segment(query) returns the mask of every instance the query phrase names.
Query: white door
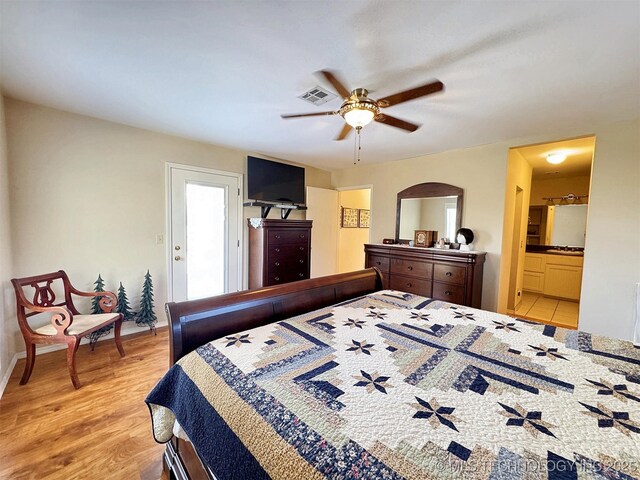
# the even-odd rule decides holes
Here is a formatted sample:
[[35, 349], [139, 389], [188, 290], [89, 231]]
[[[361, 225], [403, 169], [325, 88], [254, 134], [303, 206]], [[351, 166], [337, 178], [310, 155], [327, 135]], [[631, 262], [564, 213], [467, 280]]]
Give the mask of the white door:
[[240, 290], [242, 281], [241, 268], [240, 225], [242, 176], [238, 174], [172, 165], [168, 165], [169, 206], [169, 266], [170, 300], [175, 301], [191, 300]]
[[338, 224], [339, 220], [338, 194], [336, 190], [313, 187], [307, 187], [306, 196], [307, 211], [305, 216], [307, 220], [312, 220], [311, 251], [311, 278], [320, 277], [337, 273]]

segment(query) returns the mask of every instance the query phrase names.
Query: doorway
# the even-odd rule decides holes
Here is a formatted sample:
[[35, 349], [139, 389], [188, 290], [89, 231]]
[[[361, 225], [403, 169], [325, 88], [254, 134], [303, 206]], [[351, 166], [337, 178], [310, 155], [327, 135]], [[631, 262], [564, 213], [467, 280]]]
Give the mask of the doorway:
[[[338, 240], [337, 273], [343, 273], [363, 269], [365, 265], [364, 245], [370, 242], [371, 195], [371, 187], [352, 187], [339, 190], [340, 221], [338, 231]], [[349, 221], [346, 215], [356, 216], [354, 221]]]
[[168, 287], [170, 301], [181, 301], [197, 299], [240, 290], [242, 281], [241, 264], [241, 223], [242, 175], [237, 174], [181, 165], [167, 164], [168, 205]]
[[[512, 261], [511, 268], [509, 286], [509, 292], [508, 309], [514, 311], [520, 305], [522, 297], [522, 276], [519, 274], [523, 263], [521, 255], [524, 250], [524, 243], [521, 241], [514, 241], [512, 245], [512, 258], [516, 261]], [[513, 228], [513, 239], [521, 239], [522, 209], [524, 193], [522, 188], [516, 186]]]
[[[370, 241], [370, 227], [372, 186], [357, 186], [337, 190], [312, 187], [307, 187], [307, 207], [306, 218], [313, 221], [313, 231], [311, 243], [311, 278], [356, 270], [364, 268], [365, 261], [364, 250], [364, 244]], [[349, 216], [345, 222], [345, 215]]]
[[[595, 146], [595, 136], [588, 136], [567, 140], [510, 148], [507, 187], [507, 202], [513, 202], [511, 209], [506, 202], [503, 238], [503, 261], [499, 296], [502, 300], [503, 312], [542, 322], [569, 328], [578, 328], [581, 292], [583, 260], [588, 248], [586, 233], [592, 165]], [[516, 184], [523, 186], [522, 201], [509, 192]]]

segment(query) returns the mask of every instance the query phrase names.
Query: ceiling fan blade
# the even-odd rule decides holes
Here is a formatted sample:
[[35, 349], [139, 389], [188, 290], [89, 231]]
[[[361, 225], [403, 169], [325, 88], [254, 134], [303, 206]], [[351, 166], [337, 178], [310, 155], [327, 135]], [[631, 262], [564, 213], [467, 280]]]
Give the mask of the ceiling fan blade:
[[351, 94], [350, 92], [336, 76], [332, 71], [323, 70], [316, 73], [321, 74], [334, 88], [340, 95], [340, 96], [344, 98], [348, 98]]
[[439, 81], [435, 81], [430, 83], [391, 95], [378, 100], [378, 107], [384, 108], [415, 99], [441, 91], [444, 89], [443, 83]]
[[320, 116], [324, 116], [335, 115], [339, 112], [333, 111], [328, 111], [324, 112], [311, 113], [301, 114], [285, 114], [281, 115], [281, 118], [285, 119], [294, 118], [305, 117]]
[[337, 141], [343, 140], [348, 136], [352, 129], [350, 125], [345, 122], [344, 126], [339, 134], [335, 139]]
[[421, 125], [414, 124], [385, 114], [379, 114], [374, 117], [375, 121], [411, 132], [416, 131]]

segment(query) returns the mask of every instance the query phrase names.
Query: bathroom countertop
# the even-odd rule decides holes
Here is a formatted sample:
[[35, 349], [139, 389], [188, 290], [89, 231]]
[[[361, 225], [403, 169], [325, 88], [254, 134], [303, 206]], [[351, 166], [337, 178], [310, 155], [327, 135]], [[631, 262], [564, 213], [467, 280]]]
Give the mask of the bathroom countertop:
[[581, 247], [567, 247], [549, 246], [527, 245], [526, 249], [526, 253], [530, 253], [552, 255], [557, 255], [579, 257], [584, 257], [584, 249]]

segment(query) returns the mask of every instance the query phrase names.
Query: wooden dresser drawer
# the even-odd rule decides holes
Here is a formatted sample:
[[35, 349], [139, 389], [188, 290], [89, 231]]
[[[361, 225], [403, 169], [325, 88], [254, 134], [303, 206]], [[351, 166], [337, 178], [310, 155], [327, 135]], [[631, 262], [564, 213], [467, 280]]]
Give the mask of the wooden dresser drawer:
[[464, 304], [465, 295], [465, 291], [464, 286], [443, 283], [433, 282], [433, 291], [432, 298], [458, 304]]
[[383, 273], [387, 273], [389, 270], [390, 259], [387, 257], [372, 255], [367, 255], [366, 268], [375, 267], [379, 269]]
[[397, 290], [424, 296], [429, 297], [431, 296], [432, 281], [424, 279], [399, 275], [396, 274], [391, 276], [389, 284], [389, 288], [393, 290]]
[[308, 252], [309, 250], [308, 245], [304, 244], [300, 245], [290, 244], [288, 245], [284, 245], [270, 246], [268, 249], [268, 261], [271, 262], [277, 260], [291, 257], [298, 258], [308, 258]]
[[292, 244], [307, 244], [310, 239], [310, 233], [308, 230], [300, 229], [273, 229], [268, 231], [268, 241], [269, 245]]
[[285, 283], [301, 280], [309, 278], [308, 269], [300, 269], [299, 271], [295, 270], [287, 270], [280, 272], [269, 272], [269, 285]]
[[464, 285], [465, 281], [466, 268], [452, 265], [434, 264], [434, 273], [433, 277], [435, 281], [439, 281], [459, 285]]
[[429, 280], [432, 278], [432, 270], [433, 264], [428, 262], [423, 262], [414, 260], [402, 259], [394, 259], [391, 260], [390, 271], [393, 274], [400, 274], [420, 277]]
[[306, 269], [308, 264], [308, 260], [306, 254], [301, 255], [297, 257], [291, 256], [281, 258], [277, 257], [269, 257], [267, 267], [270, 273], [282, 272], [294, 270], [298, 271], [302, 271]]

